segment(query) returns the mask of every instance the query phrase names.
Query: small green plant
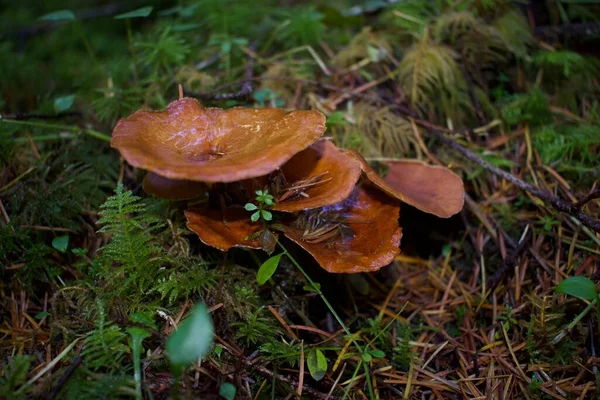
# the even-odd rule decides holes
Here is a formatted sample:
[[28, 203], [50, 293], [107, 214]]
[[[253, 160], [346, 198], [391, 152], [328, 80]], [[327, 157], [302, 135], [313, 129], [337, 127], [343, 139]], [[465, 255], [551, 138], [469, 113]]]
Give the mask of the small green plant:
[[246, 210], [251, 212], [254, 211], [251, 217], [252, 222], [255, 222], [262, 218], [265, 221], [271, 221], [273, 216], [271, 212], [266, 210], [274, 205], [274, 197], [266, 190], [256, 190], [256, 201], [258, 205], [251, 203], [247, 203], [244, 207]]
[[0, 397], [8, 399], [25, 399], [29, 397], [19, 388], [22, 388], [26, 381], [27, 374], [31, 364], [32, 357], [28, 355], [17, 355], [10, 360], [7, 364], [1, 366], [0, 370], [4, 372], [0, 378]]
[[261, 307], [246, 316], [245, 320], [234, 322], [232, 325], [236, 332], [235, 337], [238, 340], [244, 341], [248, 345], [255, 345], [258, 343], [274, 339], [278, 332], [277, 328], [274, 326], [272, 318], [267, 318], [264, 314], [265, 308]]
[[552, 230], [554, 226], [556, 226], [560, 225], [560, 221], [556, 220], [553, 216], [544, 216], [536, 223], [541, 226], [544, 231], [548, 232]]
[[112, 323], [108, 318], [102, 302], [98, 299], [96, 303], [98, 314], [95, 329], [85, 338], [82, 353], [85, 365], [90, 369], [95, 371], [100, 370], [117, 371], [122, 368], [122, 362], [129, 350], [125, 340], [126, 336], [119, 326]]
[[541, 389], [540, 389], [544, 381], [537, 377], [537, 375], [533, 375], [531, 379], [531, 381], [528, 386], [528, 390], [530, 394], [537, 397], [541, 396]]
[[98, 274], [105, 280], [107, 285], [118, 294], [127, 294], [138, 300], [145, 294], [152, 290], [165, 274], [166, 270], [162, 267], [169, 262], [169, 258], [164, 253], [156, 238], [149, 235], [159, 230], [165, 226], [157, 218], [148, 212], [146, 206], [139, 197], [133, 195], [131, 191], [125, 191], [123, 186], [120, 182], [115, 190], [115, 195], [108, 198], [101, 207], [99, 224], [103, 227], [97, 232], [110, 234], [112, 239], [102, 250], [102, 264]]
[[573, 276], [564, 280], [558, 284], [555, 290], [556, 293], [561, 293], [573, 296], [581, 299], [590, 301], [587, 308], [583, 312], [579, 314], [571, 324], [574, 326], [592, 307], [596, 308], [598, 326], [600, 329], [600, 308], [597, 304], [599, 299], [599, 294], [595, 283], [590, 279], [584, 276]]

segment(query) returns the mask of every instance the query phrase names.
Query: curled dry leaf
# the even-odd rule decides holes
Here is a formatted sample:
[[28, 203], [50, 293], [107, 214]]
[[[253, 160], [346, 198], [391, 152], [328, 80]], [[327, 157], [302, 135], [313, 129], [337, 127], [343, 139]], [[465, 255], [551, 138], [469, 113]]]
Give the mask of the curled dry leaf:
[[136, 167], [143, 168], [161, 176], [172, 179], [211, 182], [231, 182], [265, 175], [280, 167], [297, 153], [314, 143], [325, 131], [325, 116], [319, 112], [302, 110], [287, 112], [280, 109], [255, 109], [241, 108], [223, 109], [202, 107], [196, 99], [183, 98], [169, 104], [165, 111], [138, 111], [118, 122], [113, 131], [111, 146], [119, 150], [128, 163]]
[[297, 154], [281, 167], [281, 171], [287, 183], [279, 192], [279, 201], [273, 208], [274, 210], [291, 212], [320, 207], [340, 202], [349, 196], [361, 175], [361, 166], [355, 159], [339, 149], [332, 143], [326, 140], [320, 140]]
[[424, 212], [432, 214], [442, 218], [452, 217], [462, 209], [464, 202], [464, 186], [460, 177], [447, 168], [439, 166], [431, 166], [417, 160], [403, 160], [387, 162], [388, 170], [386, 177], [382, 178], [374, 171], [360, 154], [354, 151], [346, 151], [361, 162], [361, 166], [368, 181], [390, 196], [408, 204]]
[[257, 249], [262, 247], [257, 235], [262, 229], [260, 224], [252, 224], [249, 217], [249, 213], [242, 208], [228, 207], [223, 210], [205, 209], [189, 209], [185, 210], [185, 214], [188, 229], [196, 233], [202, 242], [223, 251], [227, 251], [233, 247], [239, 247]]
[[317, 210], [301, 212], [300, 219], [312, 212], [317, 221], [308, 221], [308, 227], [306, 222], [290, 224], [283, 234], [309, 252], [324, 269], [332, 273], [354, 273], [375, 271], [392, 262], [399, 252], [401, 229], [398, 224], [399, 208], [397, 202], [372, 187], [356, 187], [351, 195], [340, 203]]
[[174, 180], [162, 177], [151, 172], [148, 172], [144, 178], [143, 183], [143, 188], [146, 193], [161, 198], [172, 200], [185, 200], [195, 198], [207, 192], [208, 188], [205, 183], [185, 180]]

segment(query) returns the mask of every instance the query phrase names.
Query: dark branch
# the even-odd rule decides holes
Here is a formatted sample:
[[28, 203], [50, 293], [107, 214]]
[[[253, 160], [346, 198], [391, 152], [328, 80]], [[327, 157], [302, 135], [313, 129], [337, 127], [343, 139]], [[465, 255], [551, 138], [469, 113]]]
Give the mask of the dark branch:
[[75, 111], [69, 112], [64, 112], [53, 114], [38, 114], [34, 113], [28, 114], [24, 113], [6, 114], [0, 114], [0, 119], [20, 120], [39, 119], [51, 120], [56, 119], [60, 119], [75, 116], [80, 117], [82, 116], [81, 112]]
[[573, 206], [579, 209], [584, 205], [592, 200], [597, 199], [595, 198], [600, 198], [600, 189], [596, 189], [596, 190], [590, 193], [582, 199], [579, 201], [575, 203], [573, 203]]
[[52, 389], [48, 395], [46, 396], [46, 400], [51, 400], [55, 399], [61, 390], [67, 382], [73, 373], [78, 367], [81, 363], [82, 359], [82, 355], [78, 355], [69, 366], [65, 371], [56, 384]]
[[488, 281], [487, 286], [493, 293], [496, 288], [508, 274], [512, 272], [517, 264], [519, 257], [528, 246], [529, 239], [531, 235], [531, 230], [528, 230], [524, 237], [519, 241], [517, 248], [510, 252], [506, 257], [501, 266]]

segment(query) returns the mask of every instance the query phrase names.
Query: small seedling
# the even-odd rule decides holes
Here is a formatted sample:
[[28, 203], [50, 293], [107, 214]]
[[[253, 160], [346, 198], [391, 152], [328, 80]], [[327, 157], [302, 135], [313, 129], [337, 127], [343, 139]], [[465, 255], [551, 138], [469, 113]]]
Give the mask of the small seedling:
[[268, 190], [263, 190], [256, 190], [256, 200], [258, 205], [252, 203], [248, 203], [243, 207], [248, 211], [255, 211], [251, 216], [252, 222], [256, 222], [261, 218], [265, 221], [272, 221], [272, 214], [270, 211], [266, 210], [274, 205], [274, 197], [268, 193]]

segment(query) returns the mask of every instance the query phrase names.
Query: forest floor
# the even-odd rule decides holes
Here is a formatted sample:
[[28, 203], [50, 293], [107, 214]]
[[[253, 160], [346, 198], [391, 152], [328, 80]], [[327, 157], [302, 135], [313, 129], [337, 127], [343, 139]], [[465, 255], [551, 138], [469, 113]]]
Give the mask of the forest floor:
[[[596, 2], [523, 2], [500, 0], [369, 2], [333, 1], [180, 1], [156, 0], [120, 2], [50, 0], [0, 9], [0, 392], [0, 399], [53, 398], [400, 399], [583, 399], [599, 397], [600, 310], [596, 285], [600, 275], [600, 95], [598, 59], [600, 5]], [[400, 208], [401, 252], [390, 265], [370, 274], [330, 274], [289, 241], [282, 240], [283, 255], [274, 274], [259, 285], [256, 272], [270, 256], [261, 250], [233, 249], [225, 253], [203, 244], [187, 227], [183, 211], [194, 201], [170, 201], [147, 195], [142, 188], [145, 170], [132, 167], [109, 143], [116, 122], [139, 109], [161, 110], [179, 97], [179, 84], [185, 96], [198, 99], [203, 106], [318, 110], [327, 117], [325, 136], [341, 148], [356, 150], [379, 172], [387, 161], [409, 158], [447, 167], [462, 178], [465, 188], [464, 208], [451, 218], [438, 218], [403, 203]], [[173, 359], [178, 350], [185, 359], [188, 337], [205, 356], [179, 372]], [[196, 303], [207, 306], [197, 325], [181, 325]], [[189, 328], [184, 339], [173, 337], [177, 326]]]

